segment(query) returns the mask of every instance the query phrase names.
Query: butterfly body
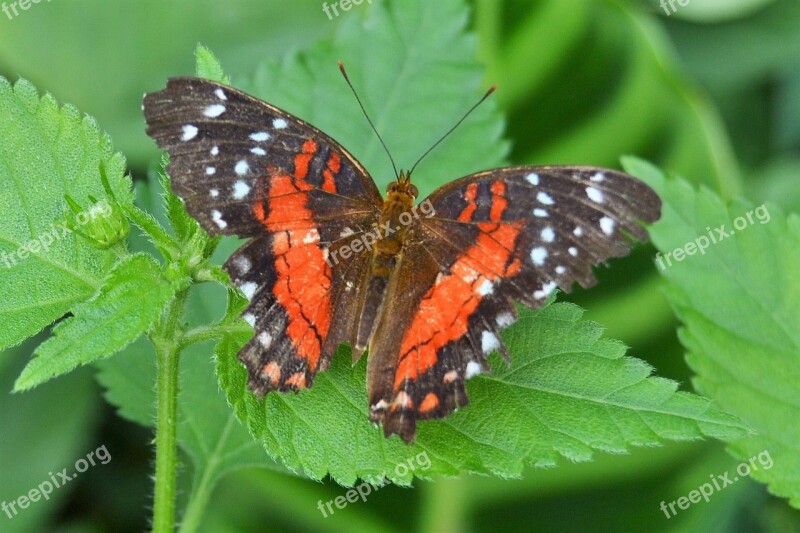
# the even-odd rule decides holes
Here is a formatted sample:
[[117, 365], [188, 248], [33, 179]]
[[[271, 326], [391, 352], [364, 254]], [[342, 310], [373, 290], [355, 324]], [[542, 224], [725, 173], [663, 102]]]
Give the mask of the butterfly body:
[[318, 372], [325, 370], [338, 345], [348, 342], [356, 359], [368, 348], [367, 391], [370, 420], [383, 426], [386, 435], [398, 434], [406, 441], [414, 440], [417, 420], [445, 417], [468, 402], [464, 381], [490, 369], [486, 358], [495, 351], [509, 358], [498, 333], [516, 320], [515, 302], [539, 308], [557, 286], [568, 292], [575, 281], [586, 288], [595, 282], [592, 265], [628, 253], [628, 237], [646, 240], [640, 221], [652, 222], [660, 216], [660, 200], [646, 185], [618, 171], [589, 167], [513, 167], [480, 172], [445, 184], [420, 203], [409, 173], [403, 171], [389, 186], [384, 200], [365, 168], [336, 141], [297, 117], [228, 86], [195, 78], [175, 78], [160, 92], [147, 95], [143, 104], [149, 133], [169, 154], [175, 192], [184, 198], [187, 209], [212, 234], [236, 235], [251, 239], [224, 264], [233, 281], [251, 301], [244, 315], [256, 333], [238, 355], [249, 372], [248, 388], [260, 396], [272, 391], [296, 391], [310, 387]]

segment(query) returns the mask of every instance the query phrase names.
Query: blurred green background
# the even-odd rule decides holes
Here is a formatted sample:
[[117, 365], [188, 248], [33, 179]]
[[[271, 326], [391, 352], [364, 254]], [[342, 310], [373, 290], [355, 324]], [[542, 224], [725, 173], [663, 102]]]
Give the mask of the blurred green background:
[[[485, 84], [498, 83], [497, 104], [506, 117], [513, 164], [593, 164], [618, 167], [620, 155], [633, 154], [720, 192], [726, 198], [743, 194], [758, 203], [769, 199], [794, 212], [800, 206], [800, 6], [797, 0], [692, 0], [685, 6], [662, 8], [657, 0], [472, 0], [469, 27], [477, 38], [478, 58], [486, 67]], [[472, 477], [415, 483], [413, 490], [389, 486], [325, 519], [316, 506], [346, 492], [334, 483], [317, 483], [292, 476], [263, 456], [264, 468], [240, 469], [226, 476], [214, 490], [201, 525], [202, 531], [585, 531], [800, 531], [800, 514], [751, 480], [743, 480], [668, 520], [658, 506], [688, 493], [709, 478], [738, 464], [718, 442], [694, 442], [634, 451], [626, 456], [597, 455], [594, 462], [546, 470], [529, 468], [520, 481]], [[368, 1], [330, 20], [317, 0], [160, 0], [62, 0], [36, 3], [12, 18], [0, 12], [0, 74], [10, 79], [27, 78], [39, 88], [95, 117], [128, 159], [133, 178], [142, 180], [160, 155], [145, 134], [140, 108], [142, 94], [162, 87], [169, 76], [194, 74], [193, 48], [201, 42], [215, 52], [232, 78], [249, 78], [261, 62], [280, 59], [332, 36], [344, 17], [367, 17]], [[10, 501], [102, 444], [113, 457], [11, 519], [0, 514], [0, 531], [140, 531], [148, 528], [152, 463], [151, 429], [130, 421], [135, 415], [119, 416], [107, 402], [90, 366], [23, 394], [0, 394], [0, 500]], [[606, 326], [608, 335], [632, 345], [632, 355], [649, 361], [659, 375], [681, 381], [684, 390], [692, 390], [673, 315], [660, 292], [650, 249], [643, 246], [627, 259], [599, 272], [599, 287], [567, 297], [587, 309], [587, 317]], [[0, 355], [0, 383], [7, 392], [37, 343], [35, 339]], [[349, 101], [342, 103], [343, 120], [362, 121]], [[182, 498], [190, 491], [191, 471], [181, 470]]]

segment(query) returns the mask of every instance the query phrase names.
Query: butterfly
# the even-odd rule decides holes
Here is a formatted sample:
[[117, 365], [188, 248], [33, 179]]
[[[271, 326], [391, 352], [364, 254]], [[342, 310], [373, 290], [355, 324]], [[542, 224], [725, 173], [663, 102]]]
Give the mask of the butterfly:
[[229, 86], [196, 77], [170, 78], [165, 89], [145, 96], [143, 107], [149, 135], [169, 154], [168, 172], [189, 213], [211, 234], [234, 235], [248, 239], [223, 265], [236, 285], [250, 302], [243, 316], [256, 333], [237, 355], [248, 371], [248, 388], [260, 397], [271, 391], [297, 391], [310, 387], [317, 373], [326, 369], [339, 344], [350, 344], [355, 362], [367, 348], [367, 391], [370, 421], [382, 425], [386, 437], [396, 434], [408, 443], [414, 440], [418, 420], [441, 418], [468, 404], [464, 381], [490, 370], [486, 356], [497, 351], [509, 362], [509, 354], [498, 333], [516, 320], [515, 301], [532, 308], [541, 307], [557, 287], [568, 292], [575, 281], [585, 288], [595, 284], [592, 265], [629, 253], [630, 238], [645, 242], [647, 235], [639, 221], [653, 222], [660, 217], [661, 201], [647, 185], [626, 174], [608, 169], [580, 166], [521, 166], [483, 171], [449, 182], [420, 202], [409, 171], [397, 172], [384, 199], [367, 170], [340, 143], [300, 118]]

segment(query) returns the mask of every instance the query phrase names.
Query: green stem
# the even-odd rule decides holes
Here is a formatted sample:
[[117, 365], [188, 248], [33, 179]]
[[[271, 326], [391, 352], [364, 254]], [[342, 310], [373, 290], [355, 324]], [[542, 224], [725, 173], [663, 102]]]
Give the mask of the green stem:
[[177, 451], [176, 439], [177, 417], [178, 374], [182, 332], [181, 320], [189, 290], [183, 290], [177, 294], [165, 316], [155, 327], [151, 336], [157, 356], [157, 380], [156, 464], [154, 494], [153, 529], [154, 533], [173, 533], [175, 524], [175, 506]]
[[[212, 492], [216, 480], [220, 474], [219, 469], [225, 446], [228, 442], [228, 438], [236, 423], [234, 417], [230, 416], [213, 452], [208, 458], [208, 462], [202, 470], [202, 475], [199, 480], [195, 479], [181, 523], [179, 533], [194, 533], [198, 529]], [[194, 474], [197, 476], [198, 470]]]
[[245, 325], [229, 324], [216, 324], [208, 326], [200, 326], [191, 330], [184, 335], [181, 340], [181, 349], [197, 343], [212, 340], [219, 340], [226, 334], [247, 333], [252, 330]]
[[434, 533], [455, 533], [466, 530], [466, 517], [469, 505], [465, 481], [457, 478], [439, 479], [434, 483], [425, 483], [423, 487], [423, 501], [420, 513], [420, 531]]

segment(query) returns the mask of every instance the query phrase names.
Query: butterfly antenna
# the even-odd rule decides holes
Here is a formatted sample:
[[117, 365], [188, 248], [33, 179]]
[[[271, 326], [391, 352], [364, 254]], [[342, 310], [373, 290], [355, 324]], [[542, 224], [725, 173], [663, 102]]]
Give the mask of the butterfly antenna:
[[349, 78], [341, 59], [338, 63], [339, 68], [343, 76], [355, 97], [363, 113], [387, 154], [391, 162], [396, 178], [400, 177], [399, 176], [395, 162], [387, 146], [368, 114], [359, 96]]
[[417, 165], [460, 125], [469, 115], [493, 93], [497, 89], [497, 85], [493, 84], [487, 91], [478, 102], [475, 103], [460, 119], [423, 154], [412, 167], [409, 174], [412, 174]]

